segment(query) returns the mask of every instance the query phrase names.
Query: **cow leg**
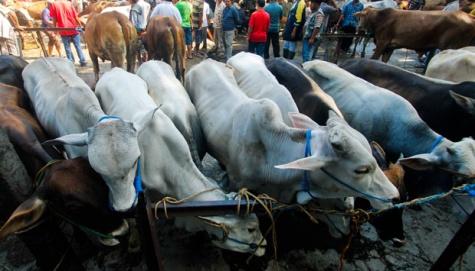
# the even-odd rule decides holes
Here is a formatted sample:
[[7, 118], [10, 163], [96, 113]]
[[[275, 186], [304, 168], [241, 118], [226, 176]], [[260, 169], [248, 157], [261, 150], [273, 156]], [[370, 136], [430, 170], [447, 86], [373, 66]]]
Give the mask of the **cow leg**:
[[376, 46], [374, 53], [371, 59], [373, 59], [378, 60], [385, 51], [387, 47], [387, 44], [384, 44], [378, 43]]
[[383, 54], [382, 59], [383, 62], [386, 63], [388, 62], [394, 50], [395, 49], [386, 49]]
[[141, 60], [140, 46], [139, 49], [136, 51], [131, 50], [134, 52], [128, 51], [127, 54], [127, 71], [133, 73], [135, 72], [135, 70], [137, 55]]

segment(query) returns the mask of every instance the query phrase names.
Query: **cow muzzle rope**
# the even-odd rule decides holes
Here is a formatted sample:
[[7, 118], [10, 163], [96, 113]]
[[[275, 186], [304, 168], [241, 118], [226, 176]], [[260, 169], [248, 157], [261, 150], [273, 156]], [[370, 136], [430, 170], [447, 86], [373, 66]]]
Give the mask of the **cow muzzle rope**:
[[[375, 199], [383, 202], [390, 203], [393, 201], [390, 199], [386, 199], [379, 197], [370, 194], [360, 190], [344, 182], [329, 172], [324, 168], [322, 168], [324, 167], [320, 168], [325, 174], [335, 181], [351, 190], [360, 194], [364, 196], [365, 197]], [[309, 171], [305, 170], [304, 173], [304, 178], [301, 185], [302, 187], [302, 191], [307, 192], [311, 198], [315, 199], [316, 197], [311, 194], [310, 185], [310, 183], [307, 176]], [[307, 130], [306, 135], [305, 157], [308, 157], [312, 155], [311, 152], [310, 140], [311, 138], [311, 130]]]

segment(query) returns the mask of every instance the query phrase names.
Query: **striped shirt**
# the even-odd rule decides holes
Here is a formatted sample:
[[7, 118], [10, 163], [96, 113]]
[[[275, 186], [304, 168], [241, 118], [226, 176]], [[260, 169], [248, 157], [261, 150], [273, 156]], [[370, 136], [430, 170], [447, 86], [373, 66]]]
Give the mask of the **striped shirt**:
[[204, 4], [202, 0], [195, 0], [193, 1], [192, 18], [192, 24], [193, 28], [198, 28], [202, 26], [201, 23], [202, 25], [203, 12]]

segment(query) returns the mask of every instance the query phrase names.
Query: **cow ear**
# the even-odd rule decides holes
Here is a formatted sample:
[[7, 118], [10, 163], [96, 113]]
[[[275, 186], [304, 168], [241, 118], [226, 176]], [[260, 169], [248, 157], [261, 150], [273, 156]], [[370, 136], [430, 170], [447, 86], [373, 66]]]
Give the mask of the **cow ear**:
[[282, 169], [294, 169], [309, 170], [313, 170], [318, 169], [327, 165], [330, 161], [328, 160], [324, 160], [318, 157], [314, 156], [310, 156], [305, 158], [299, 159], [289, 163], [280, 165], [276, 165], [275, 168]]
[[20, 205], [13, 213], [7, 221], [0, 230], [0, 240], [13, 233], [25, 230], [35, 225], [42, 217], [45, 212], [46, 208], [45, 202], [41, 200], [36, 197], [32, 197], [27, 200]]
[[145, 128], [149, 126], [153, 119], [154, 114], [157, 112], [161, 105], [159, 107], [155, 108], [147, 113], [134, 123], [134, 126], [138, 133], [140, 133]]
[[87, 145], [88, 133], [82, 133], [80, 134], [73, 134], [67, 135], [43, 142], [42, 145], [46, 146], [57, 145], [61, 145], [65, 144], [69, 145], [82, 146]]
[[305, 129], [308, 130], [312, 130], [316, 129], [320, 126], [310, 118], [307, 116], [298, 112], [289, 112], [288, 114], [295, 128]]
[[475, 99], [470, 98], [456, 93], [451, 90], [449, 90], [449, 92], [451, 96], [455, 101], [460, 106], [469, 113], [473, 115], [475, 115]]
[[406, 158], [399, 159], [399, 163], [413, 169], [418, 170], [426, 170], [431, 168], [438, 164], [436, 155], [434, 155], [427, 153], [423, 154], [420, 154], [416, 155]]
[[373, 141], [370, 144], [373, 157], [375, 158], [377, 163], [379, 167], [385, 169], [388, 167], [386, 159], [386, 155], [384, 151], [380, 145], [377, 142]]

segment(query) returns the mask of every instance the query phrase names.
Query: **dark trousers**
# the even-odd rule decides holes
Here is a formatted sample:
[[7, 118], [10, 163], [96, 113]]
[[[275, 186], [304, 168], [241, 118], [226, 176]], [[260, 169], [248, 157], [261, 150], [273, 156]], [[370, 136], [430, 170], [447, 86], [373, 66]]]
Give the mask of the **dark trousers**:
[[268, 32], [267, 35], [267, 40], [265, 44], [264, 57], [264, 59], [269, 59], [269, 54], [270, 45], [272, 42], [272, 46], [275, 58], [280, 57], [280, 49], [279, 36], [279, 32], [274, 32], [272, 33]]
[[[341, 50], [348, 51], [353, 42], [353, 38], [341, 38]], [[345, 33], [352, 34], [356, 33], [356, 27], [350, 26], [345, 26], [340, 29]]]

